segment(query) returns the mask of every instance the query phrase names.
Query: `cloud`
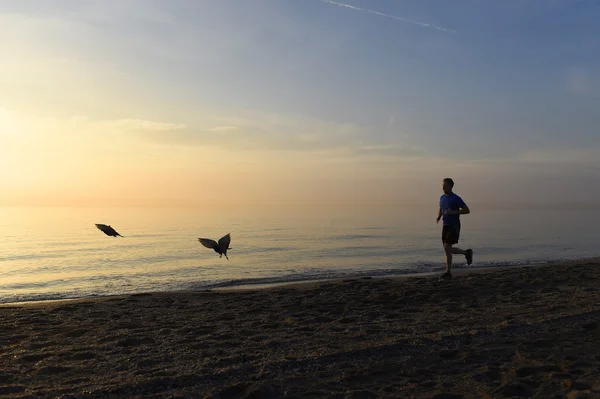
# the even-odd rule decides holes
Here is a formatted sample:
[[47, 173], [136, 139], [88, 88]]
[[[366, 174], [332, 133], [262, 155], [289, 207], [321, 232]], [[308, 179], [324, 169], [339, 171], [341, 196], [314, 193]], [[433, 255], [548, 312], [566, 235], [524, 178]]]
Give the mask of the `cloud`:
[[194, 125], [179, 129], [144, 131], [139, 134], [149, 140], [161, 142], [167, 144], [183, 146], [217, 146], [231, 150], [274, 151], [305, 151], [344, 147], [350, 142], [356, 142], [359, 138], [362, 129], [352, 123], [336, 123], [300, 116], [290, 116], [271, 113], [264, 113], [253, 111], [240, 111], [229, 117], [213, 113], [197, 118], [203, 122], [198, 122]]
[[87, 152], [123, 153], [124, 145], [131, 145], [132, 152], [140, 153], [144, 151], [140, 144], [139, 136], [146, 134], [159, 133], [165, 134], [185, 131], [186, 125], [182, 124], [130, 118], [116, 119], [95, 119], [84, 116], [76, 116], [64, 118], [52, 117], [42, 117], [30, 114], [26, 114], [0, 108], [0, 140], [4, 145], [4, 150], [11, 148], [13, 152], [21, 154], [67, 152], [73, 155], [72, 148]]
[[588, 165], [593, 164], [598, 165], [600, 161], [598, 157], [599, 149], [585, 149], [563, 148], [539, 148], [521, 153], [518, 160], [525, 163], [532, 164], [562, 165], [566, 164], [579, 165]]
[[354, 150], [354, 153], [359, 156], [371, 156], [393, 158], [408, 158], [423, 157], [427, 155], [427, 153], [423, 148], [407, 146], [389, 145], [376, 145], [374, 146], [365, 146], [359, 147]]
[[307, 117], [255, 112], [241, 112], [236, 116], [228, 117], [213, 114], [206, 123], [207, 127], [167, 124], [175, 129], [149, 129], [139, 132], [139, 136], [153, 142], [169, 145], [185, 147], [193, 146], [204, 147], [217, 147], [232, 151], [277, 152], [285, 152], [323, 157], [331, 160], [364, 161], [389, 161], [395, 159], [413, 159], [429, 155], [423, 148], [395, 143], [372, 143], [373, 132], [369, 129], [350, 123], [337, 123]]
[[170, 132], [184, 131], [188, 127], [184, 124], [178, 123], [161, 122], [149, 120], [128, 118], [120, 119], [97, 120], [89, 118], [85, 116], [76, 116], [69, 118], [66, 122], [66, 126], [70, 127], [72, 131], [89, 136], [111, 136], [125, 138], [123, 137], [134, 135], [142, 135], [148, 133], [163, 133], [167, 134]]
[[[0, 148], [0, 167], [16, 171], [2, 181], [3, 192], [12, 193], [5, 198], [41, 198], [39, 203], [68, 197], [99, 198], [117, 193], [125, 198], [154, 198], [157, 186], [163, 187], [159, 196], [217, 201], [223, 198], [246, 198], [245, 192], [256, 193], [256, 201], [271, 201], [275, 198], [321, 201], [323, 196], [338, 201], [354, 198], [379, 200], [414, 199], [418, 201], [436, 197], [439, 179], [449, 174], [459, 182], [461, 193], [474, 200], [505, 201], [575, 198], [599, 198], [594, 189], [600, 168], [596, 148], [540, 148], [502, 159], [472, 162], [436, 157], [427, 149], [412, 145], [409, 139], [392, 143], [377, 141], [372, 130], [351, 123], [338, 123], [305, 117], [254, 112], [238, 112], [231, 116], [209, 112], [193, 122], [151, 120], [131, 118], [97, 120], [82, 116], [61, 119], [37, 118], [0, 109], [0, 137], [4, 146]], [[198, 181], [219, 188], [207, 194]], [[213, 170], [218, 170], [223, 178], [215, 179]], [[490, 190], [491, 185], [502, 190]]]
[[182, 130], [186, 128], [185, 124], [159, 122], [137, 119], [118, 119], [120, 120], [106, 121], [100, 121], [95, 123], [102, 125], [108, 125], [118, 130], [127, 131], [171, 131]]
[[417, 21], [402, 17], [392, 15], [384, 13], [369, 9], [366, 9], [330, 0], [319, 0], [325, 3], [342, 7], [357, 11], [367, 12], [376, 15], [396, 20], [413, 24], [446, 32], [453, 33], [457, 33], [457, 31], [450, 29], [445, 28], [431, 24], [423, 22]]
[[538, 171], [544, 169], [553, 173], [570, 168], [581, 170], [596, 167], [600, 167], [600, 158], [596, 155], [600, 152], [600, 148], [585, 148], [549, 147], [547, 148], [537, 148], [524, 150], [511, 156], [506, 155], [504, 156], [490, 157], [470, 160], [456, 163], [462, 167], [480, 171], [503, 170], [520, 171], [524, 172], [531, 171]]
[[322, 136], [311, 134], [298, 134], [253, 127], [232, 130], [194, 129], [179, 131], [148, 131], [142, 133], [145, 138], [166, 144], [182, 146], [205, 146], [220, 147], [230, 150], [269, 151], [308, 151], [340, 147], [342, 146], [335, 139], [335, 135]]
[[216, 126], [207, 130], [214, 132], [226, 132], [238, 130], [238, 127], [236, 126]]

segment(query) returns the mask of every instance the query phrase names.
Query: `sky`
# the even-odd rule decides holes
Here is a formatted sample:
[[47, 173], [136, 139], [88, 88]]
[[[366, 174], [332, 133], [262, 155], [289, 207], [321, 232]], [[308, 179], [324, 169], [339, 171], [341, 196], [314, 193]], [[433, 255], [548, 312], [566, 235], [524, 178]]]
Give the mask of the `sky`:
[[266, 203], [348, 203], [437, 204], [442, 178], [450, 175], [457, 182], [456, 191], [470, 203], [576, 203], [600, 201], [600, 112], [600, 3], [594, 0], [487, 0], [347, 0], [342, 2], [321, 0], [56, 0], [0, 1], [0, 192], [0, 205], [155, 205]]

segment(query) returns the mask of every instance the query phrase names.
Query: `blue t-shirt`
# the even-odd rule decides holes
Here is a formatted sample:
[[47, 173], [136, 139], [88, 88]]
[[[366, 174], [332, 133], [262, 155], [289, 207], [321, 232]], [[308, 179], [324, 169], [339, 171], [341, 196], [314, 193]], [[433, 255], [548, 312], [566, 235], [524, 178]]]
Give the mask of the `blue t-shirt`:
[[458, 211], [460, 208], [464, 208], [466, 205], [462, 198], [457, 195], [453, 193], [449, 195], [442, 195], [440, 199], [440, 207], [442, 211], [443, 221], [443, 225], [454, 225], [460, 223], [460, 215], [458, 214], [447, 215], [443, 212], [446, 210]]

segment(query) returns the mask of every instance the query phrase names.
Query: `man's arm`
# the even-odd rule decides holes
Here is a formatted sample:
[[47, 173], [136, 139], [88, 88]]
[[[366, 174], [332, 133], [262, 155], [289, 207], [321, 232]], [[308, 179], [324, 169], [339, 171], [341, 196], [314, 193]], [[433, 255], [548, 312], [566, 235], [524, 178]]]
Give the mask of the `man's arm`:
[[464, 207], [461, 207], [460, 210], [456, 211], [452, 210], [447, 210], [446, 209], [445, 214], [450, 215], [457, 215], [468, 214], [470, 213], [470, 209], [469, 208], [465, 203]]
[[440, 218], [441, 220], [442, 214], [442, 208], [439, 208], [438, 213], [436, 220], [436, 223], [439, 223]]

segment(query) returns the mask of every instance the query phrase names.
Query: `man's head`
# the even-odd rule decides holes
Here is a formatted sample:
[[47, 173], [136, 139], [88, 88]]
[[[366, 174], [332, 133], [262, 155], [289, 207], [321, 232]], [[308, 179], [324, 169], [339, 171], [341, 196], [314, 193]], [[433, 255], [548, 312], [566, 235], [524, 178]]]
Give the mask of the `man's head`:
[[449, 195], [447, 194], [451, 194], [454, 186], [454, 182], [453, 179], [449, 178], [445, 178], [444, 180], [443, 178], [443, 185], [442, 187], [444, 194]]

